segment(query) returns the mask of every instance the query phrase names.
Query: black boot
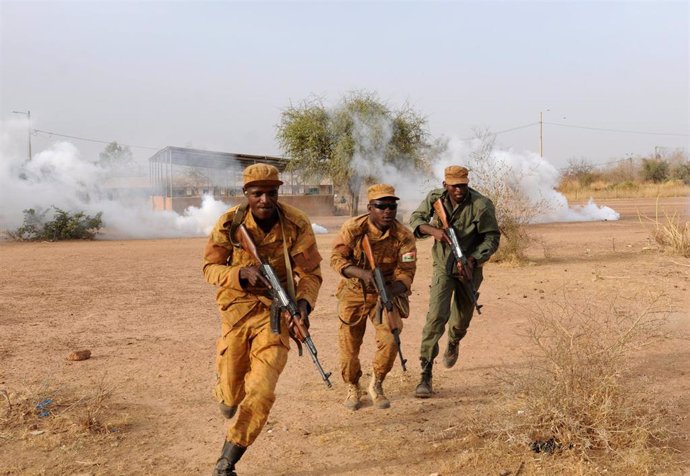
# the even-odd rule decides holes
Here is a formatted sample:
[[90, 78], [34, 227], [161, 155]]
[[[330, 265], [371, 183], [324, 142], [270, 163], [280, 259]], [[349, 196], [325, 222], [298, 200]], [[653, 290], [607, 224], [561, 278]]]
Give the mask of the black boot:
[[449, 340], [447, 346], [446, 350], [443, 357], [443, 363], [445, 368], [452, 368], [458, 360], [459, 352], [459, 342], [455, 341], [455, 342]]
[[428, 398], [432, 396], [432, 372], [433, 362], [425, 359], [421, 359], [421, 365], [422, 369], [421, 376], [421, 380], [416, 388], [415, 393], [415, 397], [420, 398]]
[[235, 470], [235, 465], [240, 459], [246, 450], [246, 448], [237, 445], [227, 440], [224, 444], [221, 455], [217, 461], [216, 465], [213, 472], [213, 476], [237, 476]]

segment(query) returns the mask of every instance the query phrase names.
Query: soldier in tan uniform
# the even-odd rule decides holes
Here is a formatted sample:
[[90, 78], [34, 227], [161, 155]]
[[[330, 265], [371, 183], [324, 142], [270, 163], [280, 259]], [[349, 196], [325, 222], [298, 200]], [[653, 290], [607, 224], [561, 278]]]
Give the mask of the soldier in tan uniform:
[[372, 272], [362, 250], [362, 239], [366, 233], [369, 239], [377, 265], [381, 268], [388, 290], [394, 301], [394, 310], [390, 313], [402, 330], [402, 318], [406, 318], [409, 313], [409, 303], [408, 299], [416, 268], [416, 251], [414, 235], [396, 219], [398, 198], [393, 187], [385, 184], [375, 184], [368, 189], [368, 213], [348, 220], [342, 226], [340, 233], [335, 242], [331, 257], [331, 267], [345, 278], [339, 284], [337, 293], [340, 323], [339, 334], [339, 344], [341, 356], [341, 375], [349, 390], [344, 405], [351, 410], [359, 409], [362, 394], [359, 382], [362, 373], [358, 355], [366, 328], [367, 319], [371, 320], [374, 327], [377, 349], [373, 363], [372, 379], [367, 390], [376, 408], [388, 408], [390, 404], [383, 391], [382, 383], [395, 362], [398, 349], [386, 316], [381, 314], [381, 308], [373, 281]]
[[223, 415], [230, 420], [237, 412], [237, 417], [229, 426], [224, 446], [213, 475], [235, 475], [235, 465], [262, 430], [275, 399], [275, 389], [278, 379], [287, 361], [289, 342], [288, 328], [283, 316], [280, 335], [270, 330], [270, 310], [272, 302], [259, 278], [260, 272], [251, 255], [232, 243], [237, 243], [237, 237], [233, 235], [240, 223], [245, 226], [252, 238], [262, 259], [273, 267], [285, 289], [290, 290], [296, 275], [297, 281], [294, 297], [304, 324], [308, 327], [308, 315], [314, 307], [322, 280], [320, 266], [321, 259], [310, 222], [304, 213], [291, 206], [278, 203], [278, 189], [281, 184], [276, 167], [265, 164], [256, 164], [246, 168], [243, 174], [246, 203], [230, 209], [220, 217], [210, 235], [204, 253], [203, 273], [206, 281], [219, 287], [216, 299], [221, 315], [221, 335], [217, 342], [216, 365], [218, 380], [214, 393]]

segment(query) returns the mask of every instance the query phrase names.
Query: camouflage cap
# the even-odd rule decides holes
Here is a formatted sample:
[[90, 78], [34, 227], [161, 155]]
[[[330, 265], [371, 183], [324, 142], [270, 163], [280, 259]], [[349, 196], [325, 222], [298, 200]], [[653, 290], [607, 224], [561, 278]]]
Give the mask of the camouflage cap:
[[368, 201], [372, 201], [377, 199], [386, 198], [392, 198], [399, 201], [399, 197], [395, 196], [395, 190], [393, 186], [386, 184], [374, 184], [368, 188], [367, 193]]
[[460, 166], [454, 165], [447, 167], [444, 171], [444, 180], [446, 185], [469, 184], [469, 178], [468, 176], [469, 172], [467, 168]]
[[283, 183], [279, 178], [279, 172], [277, 168], [271, 165], [262, 163], [258, 163], [246, 167], [243, 172], [243, 180], [244, 186], [271, 185], [281, 186]]

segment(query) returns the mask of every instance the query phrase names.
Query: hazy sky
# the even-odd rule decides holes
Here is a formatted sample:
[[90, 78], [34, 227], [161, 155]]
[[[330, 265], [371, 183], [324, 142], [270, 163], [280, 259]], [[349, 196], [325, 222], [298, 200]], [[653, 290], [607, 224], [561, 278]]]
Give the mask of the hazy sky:
[[[689, 2], [319, 2], [303, 3], [173, 2], [0, 1], [0, 120], [13, 118], [12, 110], [31, 111], [34, 128], [80, 137], [155, 147], [174, 145], [241, 153], [280, 154], [274, 132], [282, 109], [315, 93], [333, 105], [348, 90], [374, 90], [394, 108], [406, 101], [426, 116], [432, 136], [472, 137], [475, 126], [498, 131], [539, 122], [539, 111], [544, 111], [544, 126], [544, 155], [559, 168], [574, 156], [598, 163], [651, 152], [657, 147], [690, 149]], [[499, 145], [517, 150], [539, 151], [539, 125], [533, 125], [497, 136]], [[97, 155], [104, 145], [74, 140], [83, 155]], [[38, 134], [33, 137], [34, 153], [59, 138]], [[626, 133], [578, 128], [572, 126], [645, 132]], [[140, 159], [154, 151], [132, 148]]]

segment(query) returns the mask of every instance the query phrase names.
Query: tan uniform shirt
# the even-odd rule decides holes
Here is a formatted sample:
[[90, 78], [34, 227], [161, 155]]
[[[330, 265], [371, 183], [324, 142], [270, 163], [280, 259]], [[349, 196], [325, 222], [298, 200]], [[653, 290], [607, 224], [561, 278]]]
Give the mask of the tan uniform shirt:
[[[314, 233], [308, 218], [301, 210], [286, 204], [279, 204], [281, 219], [268, 233], [264, 233], [254, 220], [251, 212], [248, 208], [243, 223], [251, 236], [262, 259], [272, 266], [286, 290], [287, 275], [284, 254], [283, 236], [285, 237], [293, 271], [297, 278], [295, 302], [303, 298], [314, 308], [322, 279], [320, 267], [321, 257], [318, 251]], [[242, 288], [240, 281], [239, 274], [241, 268], [258, 264], [251, 255], [240, 248], [234, 248], [229, 238], [230, 227], [239, 205], [230, 209], [220, 217], [210, 235], [204, 253], [203, 273], [208, 283], [220, 286], [216, 298], [225, 326], [231, 327], [250, 312], [260, 302], [270, 307], [271, 301], [264, 286]]]
[[[404, 284], [409, 294], [416, 269], [416, 249], [415, 240], [412, 232], [396, 220], [387, 231], [382, 232], [368, 220], [369, 215], [365, 214], [348, 220], [342, 226], [339, 234], [335, 241], [331, 257], [331, 267], [342, 276], [345, 268], [352, 265], [365, 269], [370, 269], [362, 248], [362, 239], [365, 233], [368, 234], [376, 262], [381, 269], [384, 278], [387, 283], [398, 281]], [[361, 292], [361, 281], [356, 278], [347, 278], [340, 281], [338, 292], [344, 287]], [[366, 289], [367, 294], [376, 293], [372, 285]]]

